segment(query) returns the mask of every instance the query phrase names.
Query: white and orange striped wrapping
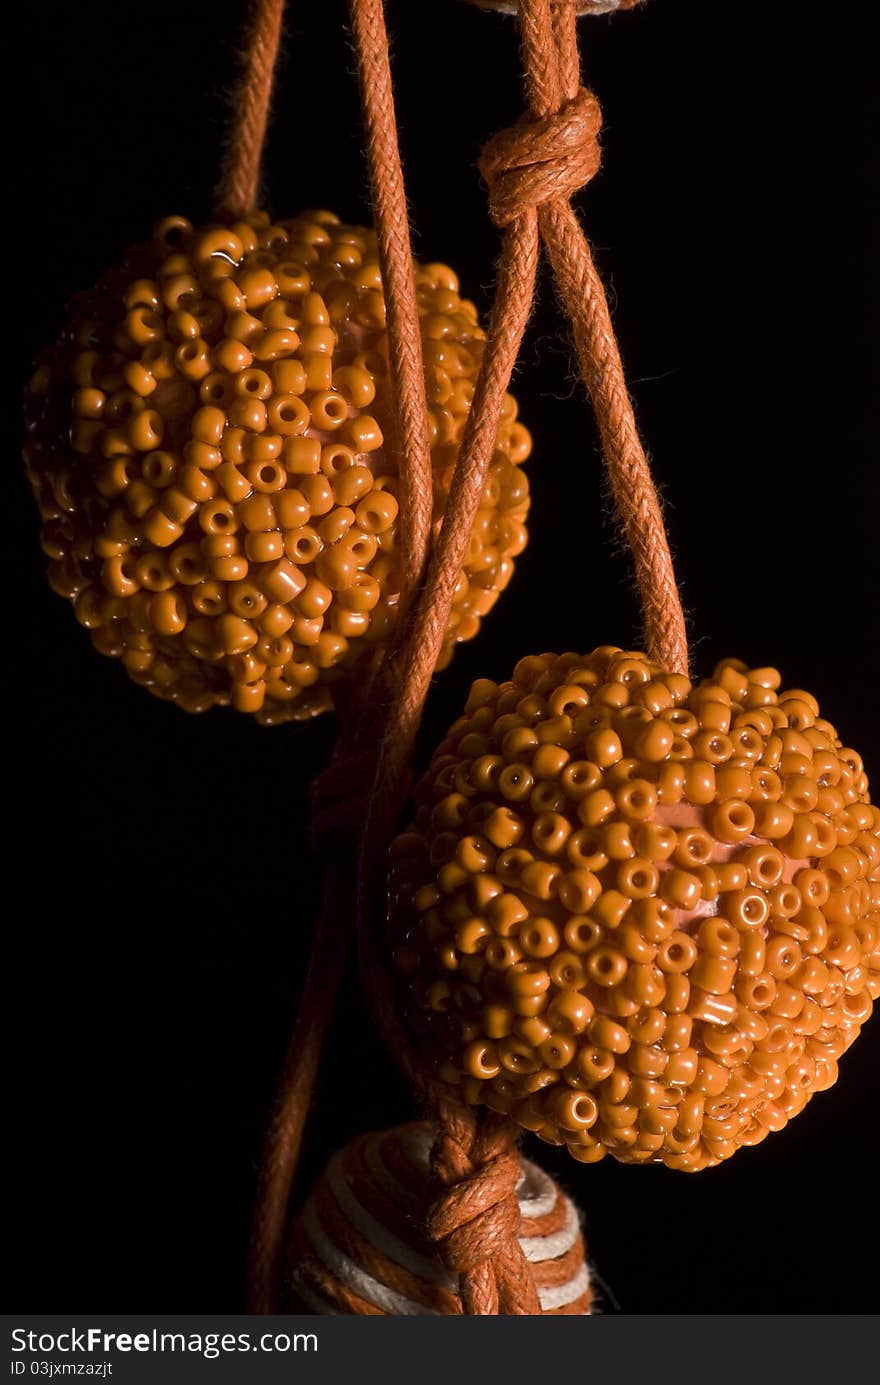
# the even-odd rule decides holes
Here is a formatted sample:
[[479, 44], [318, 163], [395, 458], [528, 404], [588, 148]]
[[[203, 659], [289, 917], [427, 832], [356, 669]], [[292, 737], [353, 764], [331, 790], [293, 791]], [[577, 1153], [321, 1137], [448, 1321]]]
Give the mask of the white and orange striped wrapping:
[[[559, 3], [565, 3], [575, 7], [579, 16], [584, 15], [599, 15], [632, 8], [641, 0], [558, 0]], [[517, 0], [469, 0], [480, 8], [497, 10], [507, 13], [516, 13], [518, 7]]]
[[[443, 1266], [421, 1228], [433, 1192], [429, 1177], [430, 1128], [414, 1124], [359, 1137], [333, 1157], [311, 1194], [292, 1231], [286, 1253], [282, 1303], [283, 1311], [323, 1314], [390, 1315], [462, 1314], [456, 1277]], [[523, 1161], [523, 1173], [517, 1192], [521, 1215], [520, 1244], [533, 1269], [543, 1314], [585, 1315], [590, 1313], [592, 1290], [576, 1208], [549, 1176], [531, 1162]]]

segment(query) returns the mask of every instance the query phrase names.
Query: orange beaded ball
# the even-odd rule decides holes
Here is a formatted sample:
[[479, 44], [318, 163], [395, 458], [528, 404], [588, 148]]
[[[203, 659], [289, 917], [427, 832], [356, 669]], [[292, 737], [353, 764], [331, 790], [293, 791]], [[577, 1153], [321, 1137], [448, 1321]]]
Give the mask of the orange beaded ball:
[[857, 1036], [880, 990], [880, 822], [858, 754], [846, 748], [810, 693], [779, 690], [780, 674], [727, 659], [701, 684], [667, 672], [641, 655], [603, 646], [589, 655], [534, 656], [519, 662], [509, 683], [478, 682], [419, 785], [415, 824], [392, 851], [391, 928], [404, 1012], [419, 1050], [469, 1103], [488, 1105], [589, 1164], [609, 1153], [626, 1162], [658, 1162], [690, 1172], [714, 1165], [782, 1127], [837, 1076], [837, 1060]]
[[[182, 218], [169, 218], [91, 291], [75, 300], [61, 339], [40, 361], [29, 387], [26, 463], [41, 512], [52, 587], [68, 598], [99, 651], [121, 659], [135, 682], [193, 712], [228, 703], [266, 723], [309, 717], [331, 706], [334, 689], [376, 659], [393, 625], [399, 597], [397, 459], [392, 430], [385, 308], [375, 235], [321, 211], [274, 224], [265, 213], [198, 230]], [[436, 524], [442, 515], [485, 341], [472, 303], [460, 297], [455, 274], [443, 265], [415, 267], [430, 417]], [[532, 445], [509, 395], [443, 648], [444, 663], [457, 641], [471, 638], [511, 576], [514, 557], [525, 545], [529, 487], [520, 467]]]

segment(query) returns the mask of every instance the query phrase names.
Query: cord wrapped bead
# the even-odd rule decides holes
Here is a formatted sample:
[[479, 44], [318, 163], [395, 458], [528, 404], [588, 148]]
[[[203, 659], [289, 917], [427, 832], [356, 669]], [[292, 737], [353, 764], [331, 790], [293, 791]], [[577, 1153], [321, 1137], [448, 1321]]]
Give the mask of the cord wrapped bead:
[[[335, 688], [365, 674], [380, 656], [396, 620], [400, 586], [397, 564], [399, 516], [384, 302], [375, 235], [321, 211], [274, 224], [262, 213], [198, 230], [182, 218], [169, 218], [92, 291], [75, 299], [63, 335], [39, 363], [28, 389], [26, 465], [41, 510], [52, 588], [70, 599], [99, 651], [120, 659], [134, 681], [191, 712], [229, 704], [267, 724], [311, 716], [331, 706]], [[440, 526], [483, 347], [475, 307], [460, 296], [454, 272], [441, 265], [415, 266], [434, 466], [434, 525]], [[529, 485], [520, 467], [532, 445], [508, 395], [472, 540], [458, 586], [439, 664], [448, 662], [456, 642], [473, 636], [512, 574], [514, 556], [525, 546]]]
[[[458, 1257], [454, 1235], [439, 1252], [435, 1240], [438, 1228], [425, 1223], [439, 1218], [441, 1232], [452, 1213], [449, 1194], [436, 1203], [436, 1188], [430, 1176], [431, 1129], [426, 1125], [411, 1125], [360, 1137], [334, 1156], [313, 1190], [291, 1233], [284, 1259], [281, 1311], [324, 1314], [389, 1315], [461, 1314], [463, 1310], [458, 1291], [458, 1275], [468, 1265], [468, 1256]], [[550, 1178], [535, 1165], [525, 1160], [509, 1199], [519, 1241], [533, 1276], [544, 1315], [583, 1315], [591, 1312], [592, 1290], [576, 1209]]]
[[391, 852], [390, 923], [401, 1006], [414, 1043], [438, 1077], [469, 1104], [489, 1106], [588, 1163], [610, 1153], [624, 1162], [658, 1162], [689, 1172], [718, 1163], [783, 1126], [836, 1077], [838, 1059], [856, 1038], [880, 990], [880, 812], [870, 804], [863, 764], [803, 690], [781, 690], [779, 673], [727, 659], [696, 686], [636, 654], [605, 646], [588, 655], [540, 656], [521, 660], [507, 684], [479, 680], [416, 792], [416, 821]]
[[[598, 15], [632, 8], [642, 0], [551, 0], [551, 4], [574, 8], [578, 16]], [[513, 14], [517, 12], [517, 0], [468, 0], [480, 8]]]

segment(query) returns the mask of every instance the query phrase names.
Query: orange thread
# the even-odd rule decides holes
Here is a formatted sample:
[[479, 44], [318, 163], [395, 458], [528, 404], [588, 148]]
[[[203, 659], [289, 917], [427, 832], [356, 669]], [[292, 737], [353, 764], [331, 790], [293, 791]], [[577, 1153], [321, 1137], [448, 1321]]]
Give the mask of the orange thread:
[[245, 41], [244, 70], [235, 98], [235, 113], [217, 199], [220, 211], [233, 216], [242, 216], [257, 209], [262, 156], [280, 40], [284, 0], [255, 0], [253, 17]]
[[[433, 486], [421, 344], [404, 185], [398, 146], [384, 14], [380, 0], [353, 0], [351, 11], [367, 137], [388, 328], [390, 361], [395, 383], [396, 438], [401, 482], [401, 630], [405, 627], [406, 605], [416, 590], [426, 559], [432, 518]], [[350, 937], [351, 897], [342, 902], [338, 893], [348, 891], [351, 874], [336, 852], [325, 873], [326, 888], [298, 1018], [292, 1035], [266, 1140], [257, 1195], [250, 1256], [249, 1307], [253, 1314], [273, 1311], [287, 1206], [320, 1053]], [[322, 819], [328, 837], [342, 827], [363, 821], [366, 803], [351, 787], [352, 756], [359, 716], [348, 715], [332, 763], [322, 780], [325, 789], [334, 784], [333, 803], [322, 805]], [[369, 756], [366, 783], [371, 780], [376, 760]], [[394, 664], [389, 658], [385, 667], [385, 678]]]
[[[686, 627], [660, 505], [649, 467], [638, 433], [604, 289], [584, 234], [567, 200], [561, 199], [543, 206], [539, 214], [540, 229], [567, 313], [572, 322], [580, 368], [596, 414], [612, 493], [633, 555], [645, 626], [646, 653], [668, 671], [688, 674], [689, 664]], [[572, 101], [578, 91], [579, 71], [575, 13], [569, 6], [553, 10], [552, 29], [557, 61], [557, 84], [561, 96]]]
[[[360, 961], [382, 1033], [436, 1116], [439, 1131], [434, 1153], [434, 1169], [445, 1190], [431, 1222], [436, 1236], [460, 1274], [462, 1304], [467, 1314], [536, 1313], [535, 1285], [516, 1238], [509, 1189], [516, 1133], [510, 1121], [471, 1108], [421, 1070], [397, 1019], [375, 910], [384, 896], [385, 852], [406, 792], [413, 744], [494, 443], [500, 409], [531, 307], [540, 231], [573, 326], [579, 362], [596, 411], [613, 492], [634, 554], [650, 653], [671, 670], [687, 670], [685, 628], [657, 496], [636, 430], [604, 293], [568, 197], [598, 169], [598, 105], [579, 85], [574, 5], [551, 6], [551, 0], [520, 0], [520, 19], [526, 87], [532, 119], [490, 141], [481, 166], [493, 189], [491, 211], [505, 230], [486, 348], [441, 530], [430, 554], [425, 582], [386, 662], [374, 708], [386, 705], [361, 850], [357, 912]], [[407, 300], [407, 276], [400, 257], [410, 255], [402, 178], [394, 151], [393, 100], [381, 0], [350, 0], [366, 119], [378, 233], [383, 250], [383, 275], [398, 275], [397, 380], [408, 380], [413, 393], [397, 400], [403, 468], [420, 467], [420, 429], [412, 411], [419, 393], [412, 380], [419, 330]], [[275, 1129], [278, 1183], [289, 1188], [315, 1067], [307, 1078], [293, 1074], [299, 1097], [286, 1105], [287, 1124]], [[420, 471], [409, 472], [409, 574], [421, 571]], [[281, 1244], [285, 1207], [277, 1198], [259, 1227], [276, 1247]], [[274, 1306], [274, 1269], [252, 1297], [253, 1312]], [[326, 948], [330, 922], [325, 911], [315, 941], [316, 954]]]
[[[577, 16], [598, 15], [631, 8], [640, 3], [642, 0], [550, 0], [553, 6], [560, 9], [568, 8]], [[469, 0], [479, 8], [512, 14], [516, 14], [518, 7], [518, 0]]]
[[539, 227], [567, 314], [572, 323], [581, 374], [590, 393], [599, 428], [612, 493], [633, 557], [640, 591], [648, 655], [670, 671], [688, 672], [686, 629], [658, 498], [637, 430], [605, 294], [585, 237], [567, 199], [599, 169], [597, 138], [601, 118], [596, 98], [579, 85], [574, 6], [556, 6], [523, 4], [523, 34], [533, 30], [531, 47], [553, 53], [552, 77], [534, 84], [533, 119], [490, 139], [479, 164], [490, 189], [490, 213], [498, 225], [507, 225], [527, 207], [538, 207]]
[[416, 297], [405, 190], [397, 134], [386, 27], [381, 0], [351, 0], [351, 21], [356, 51], [386, 310], [390, 360], [396, 395], [398, 470], [401, 483], [401, 523], [402, 613], [422, 577], [430, 536], [433, 501], [433, 485], [420, 325]]
[[518, 1240], [519, 1212], [515, 1191], [521, 1170], [517, 1148], [519, 1132], [510, 1120], [476, 1112], [457, 1099], [433, 1102], [439, 1128], [432, 1156], [434, 1172], [444, 1190], [429, 1213], [428, 1228], [446, 1265], [460, 1274], [460, 1290], [464, 1312], [469, 1315], [534, 1315], [541, 1312], [535, 1280]]

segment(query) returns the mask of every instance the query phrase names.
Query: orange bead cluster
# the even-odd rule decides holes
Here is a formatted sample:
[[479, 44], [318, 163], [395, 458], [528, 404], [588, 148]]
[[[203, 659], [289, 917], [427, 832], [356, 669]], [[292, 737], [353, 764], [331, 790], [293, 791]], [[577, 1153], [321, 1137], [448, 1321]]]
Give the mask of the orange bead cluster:
[[[334, 686], [372, 662], [393, 626], [399, 597], [397, 461], [391, 444], [390, 387], [384, 301], [375, 235], [320, 212], [273, 224], [265, 213], [197, 231], [182, 218], [170, 218], [92, 291], [75, 300], [63, 336], [38, 365], [29, 388], [26, 462], [43, 518], [43, 538], [53, 589], [74, 601], [76, 615], [102, 653], [120, 658], [134, 680], [193, 713], [228, 702], [268, 723], [311, 716], [331, 705]], [[430, 413], [436, 525], [442, 517], [485, 340], [473, 304], [460, 297], [455, 274], [443, 265], [415, 267]], [[512, 559], [526, 544], [527, 482], [519, 466], [531, 447], [509, 395], [440, 660], [448, 662], [455, 642], [472, 637], [512, 573]]]
[[837, 1060], [857, 1036], [880, 990], [880, 812], [870, 804], [863, 766], [804, 690], [779, 691], [780, 674], [727, 659], [700, 685], [664, 671], [641, 655], [603, 646], [589, 655], [534, 656], [519, 662], [509, 683], [478, 682], [418, 789], [415, 827], [394, 844], [391, 879], [391, 929], [407, 1021], [422, 1051], [471, 1104], [486, 1104], [588, 1163], [609, 1153], [626, 1162], [659, 1161], [686, 1172], [711, 1166], [779, 1129], [836, 1078]]

